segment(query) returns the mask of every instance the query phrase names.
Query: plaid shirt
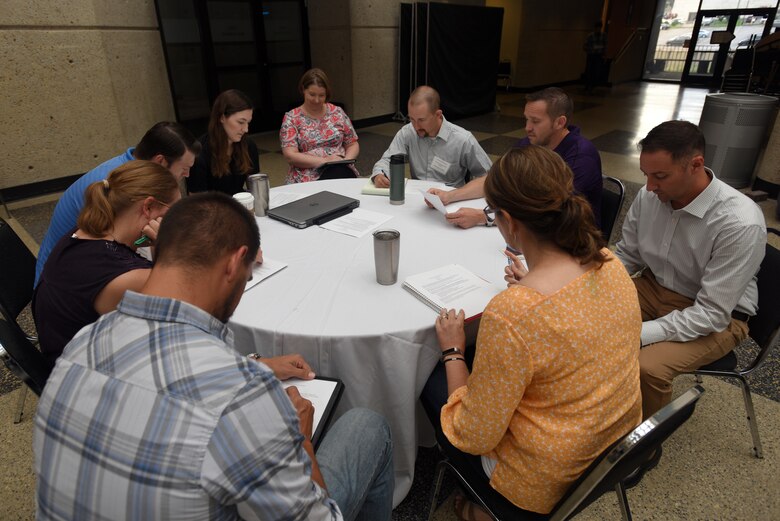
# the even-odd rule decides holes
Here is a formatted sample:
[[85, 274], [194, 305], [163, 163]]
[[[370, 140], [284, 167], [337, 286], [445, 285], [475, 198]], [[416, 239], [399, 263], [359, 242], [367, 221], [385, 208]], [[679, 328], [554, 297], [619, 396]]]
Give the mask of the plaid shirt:
[[311, 479], [311, 461], [303, 448], [296, 411], [275, 376], [266, 366], [242, 358], [232, 348], [232, 336], [226, 325], [202, 310], [180, 301], [141, 295], [128, 291], [116, 310], [80, 331], [65, 349], [49, 379], [39, 403], [35, 420], [34, 443], [39, 520], [60, 519], [152, 520], [157, 519], [342, 519], [337, 505]]

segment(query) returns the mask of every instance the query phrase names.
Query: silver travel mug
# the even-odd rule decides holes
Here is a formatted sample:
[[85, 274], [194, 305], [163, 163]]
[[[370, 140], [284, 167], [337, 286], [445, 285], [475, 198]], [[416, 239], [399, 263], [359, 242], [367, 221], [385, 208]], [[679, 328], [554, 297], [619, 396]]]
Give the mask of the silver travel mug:
[[396, 283], [398, 274], [400, 243], [400, 232], [389, 229], [379, 230], [373, 233], [374, 241], [374, 252], [376, 275], [376, 279], [379, 284], [386, 285], [391, 285]]
[[254, 211], [255, 215], [261, 217], [266, 215], [269, 208], [269, 196], [270, 186], [269, 179], [267, 174], [258, 173], [248, 176], [246, 183], [248, 191], [254, 196]]

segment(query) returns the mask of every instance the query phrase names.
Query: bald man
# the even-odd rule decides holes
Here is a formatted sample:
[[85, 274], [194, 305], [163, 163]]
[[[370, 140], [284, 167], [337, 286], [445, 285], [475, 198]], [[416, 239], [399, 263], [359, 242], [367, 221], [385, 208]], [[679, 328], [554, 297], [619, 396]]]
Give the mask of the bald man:
[[413, 91], [408, 102], [408, 114], [410, 123], [401, 128], [380, 160], [374, 165], [371, 179], [377, 187], [384, 188], [389, 187], [389, 163], [391, 155], [402, 154], [408, 157], [413, 179], [440, 181], [454, 187], [463, 187], [468, 173], [473, 180], [485, 176], [491, 165], [490, 159], [470, 132], [445, 120], [440, 105], [440, 97], [436, 90], [428, 86], [421, 86]]

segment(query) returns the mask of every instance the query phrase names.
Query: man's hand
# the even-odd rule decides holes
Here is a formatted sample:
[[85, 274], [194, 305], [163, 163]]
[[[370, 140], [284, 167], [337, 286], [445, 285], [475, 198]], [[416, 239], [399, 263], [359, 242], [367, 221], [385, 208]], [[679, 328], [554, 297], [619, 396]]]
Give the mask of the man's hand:
[[485, 213], [481, 210], [470, 208], [461, 208], [454, 212], [446, 214], [446, 218], [449, 223], [464, 229], [479, 225], [484, 225], [486, 221]]
[[305, 380], [310, 380], [314, 378], [315, 374], [300, 354], [293, 354], [275, 357], [263, 358], [260, 360], [270, 368], [278, 379], [283, 381], [292, 378], [299, 378]]
[[507, 250], [505, 250], [505, 255], [511, 260], [511, 264], [505, 267], [505, 275], [504, 279], [507, 283], [507, 287], [511, 287], [513, 285], [518, 284], [523, 277], [529, 272], [522, 263], [519, 257]]
[[390, 184], [390, 181], [388, 177], [385, 173], [381, 173], [376, 176], [372, 178], [374, 185], [378, 188], [389, 188]]
[[313, 428], [313, 424], [314, 408], [311, 402], [301, 396], [298, 390], [295, 386], [290, 386], [285, 390], [297, 412], [299, 419], [301, 432], [307, 440], [311, 440]]
[[[430, 188], [427, 192], [431, 194], [437, 195], [445, 206], [449, 204], [454, 201], [450, 200], [452, 190], [445, 190], [437, 188]], [[433, 207], [429, 201], [425, 200], [426, 204], [431, 208]]]

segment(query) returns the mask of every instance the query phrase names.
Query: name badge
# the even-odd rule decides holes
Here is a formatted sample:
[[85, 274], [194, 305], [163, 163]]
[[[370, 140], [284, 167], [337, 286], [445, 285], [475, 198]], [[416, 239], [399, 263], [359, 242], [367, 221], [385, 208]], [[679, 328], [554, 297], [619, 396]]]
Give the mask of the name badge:
[[450, 168], [452, 164], [443, 160], [437, 156], [435, 156], [431, 162], [430, 166], [433, 171], [443, 175], [445, 175]]

